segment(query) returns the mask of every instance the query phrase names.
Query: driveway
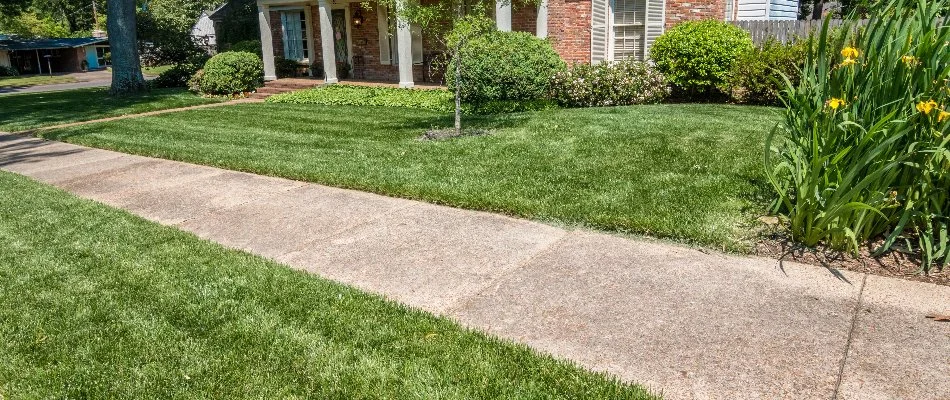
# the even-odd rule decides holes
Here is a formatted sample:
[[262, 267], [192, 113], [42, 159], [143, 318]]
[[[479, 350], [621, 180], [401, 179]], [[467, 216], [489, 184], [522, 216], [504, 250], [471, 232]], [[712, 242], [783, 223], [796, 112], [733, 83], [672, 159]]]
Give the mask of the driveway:
[[70, 90], [74, 89], [94, 87], [103, 87], [111, 85], [111, 71], [105, 70], [98, 71], [83, 72], [60, 74], [55, 75], [72, 77], [78, 82], [70, 83], [30, 86], [26, 87], [6, 87], [0, 88], [0, 95], [22, 93], [31, 93]]

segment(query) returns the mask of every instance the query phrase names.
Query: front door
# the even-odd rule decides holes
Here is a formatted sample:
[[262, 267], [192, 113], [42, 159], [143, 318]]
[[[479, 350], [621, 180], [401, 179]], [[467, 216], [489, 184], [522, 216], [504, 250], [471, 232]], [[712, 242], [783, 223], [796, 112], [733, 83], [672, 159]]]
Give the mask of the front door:
[[334, 40], [335, 58], [338, 63], [348, 63], [349, 58], [347, 40], [347, 25], [346, 10], [342, 9], [338, 9], [331, 12]]

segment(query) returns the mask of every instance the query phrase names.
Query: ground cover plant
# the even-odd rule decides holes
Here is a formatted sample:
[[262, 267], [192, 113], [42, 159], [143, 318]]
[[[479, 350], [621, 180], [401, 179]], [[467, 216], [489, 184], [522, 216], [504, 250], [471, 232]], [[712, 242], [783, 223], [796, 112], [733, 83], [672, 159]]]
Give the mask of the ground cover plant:
[[239, 105], [88, 125], [43, 133], [43, 137], [120, 151], [284, 177], [474, 209], [506, 213], [536, 219], [661, 237], [735, 250], [750, 248], [750, 228], [765, 211], [770, 190], [760, 163], [765, 134], [778, 122], [778, 109], [721, 105], [657, 105], [607, 108], [561, 109], [516, 114], [470, 117], [469, 127], [493, 131], [490, 135], [434, 141], [419, 140], [421, 133], [433, 127], [451, 126], [452, 114], [401, 108], [305, 105], [264, 103]]
[[180, 89], [154, 89], [150, 92], [137, 95], [117, 97], [108, 96], [108, 90], [101, 88], [90, 88], [55, 92], [14, 94], [0, 96], [0, 131], [14, 132], [48, 126], [151, 111], [210, 103], [220, 101], [213, 99], [205, 99]]
[[378, 87], [372, 87], [338, 84], [310, 89], [279, 94], [269, 97], [266, 101], [270, 103], [277, 103], [327, 105], [402, 107], [443, 112], [452, 112], [455, 106], [452, 93], [443, 89], [428, 90]]
[[820, 243], [854, 252], [873, 239], [887, 238], [877, 252], [897, 249], [921, 254], [923, 269], [950, 261], [950, 145], [950, 52], [946, 46], [950, 39], [946, 0], [933, 2], [899, 0], [880, 5], [865, 27], [859, 29], [853, 19], [835, 32], [827, 24], [812, 42], [799, 85], [788, 84], [785, 118], [770, 138], [766, 159], [769, 176], [779, 196], [777, 208], [789, 218], [792, 237], [810, 247]]
[[450, 322], [258, 257], [225, 248], [172, 228], [164, 227], [95, 202], [83, 200], [16, 175], [0, 171], [0, 291], [0, 329], [4, 351], [0, 351], [0, 395], [4, 398], [329, 398], [352, 399], [391, 398], [599, 398], [652, 399], [644, 390], [544, 355], [464, 329]]
[[28, 76], [18, 76], [0, 77], [0, 88], [25, 87], [54, 84], [73, 83], [78, 82], [75, 78], [70, 76], [54, 75], [55, 76], [43, 75], [30, 75]]

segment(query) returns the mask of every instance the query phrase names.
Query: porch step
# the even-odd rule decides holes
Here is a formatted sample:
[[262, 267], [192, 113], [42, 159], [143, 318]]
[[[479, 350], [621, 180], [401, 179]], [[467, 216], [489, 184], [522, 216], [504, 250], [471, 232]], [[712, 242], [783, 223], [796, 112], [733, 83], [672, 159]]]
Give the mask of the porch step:
[[283, 79], [279, 80], [265, 82], [265, 86], [258, 88], [254, 94], [250, 96], [250, 98], [257, 99], [264, 99], [273, 95], [283, 93], [308, 89], [321, 85], [323, 82], [319, 80], [305, 79]]

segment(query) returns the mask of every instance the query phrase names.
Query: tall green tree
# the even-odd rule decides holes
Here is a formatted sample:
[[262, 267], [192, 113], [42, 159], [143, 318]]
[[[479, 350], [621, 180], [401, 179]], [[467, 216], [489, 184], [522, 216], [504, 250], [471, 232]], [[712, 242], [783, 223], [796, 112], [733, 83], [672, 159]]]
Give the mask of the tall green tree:
[[110, 91], [111, 95], [123, 95], [132, 94], [146, 90], [147, 86], [141, 71], [137, 39], [136, 22], [136, 0], [113, 0], [109, 2], [107, 26], [109, 35], [112, 66], [112, 82]]

